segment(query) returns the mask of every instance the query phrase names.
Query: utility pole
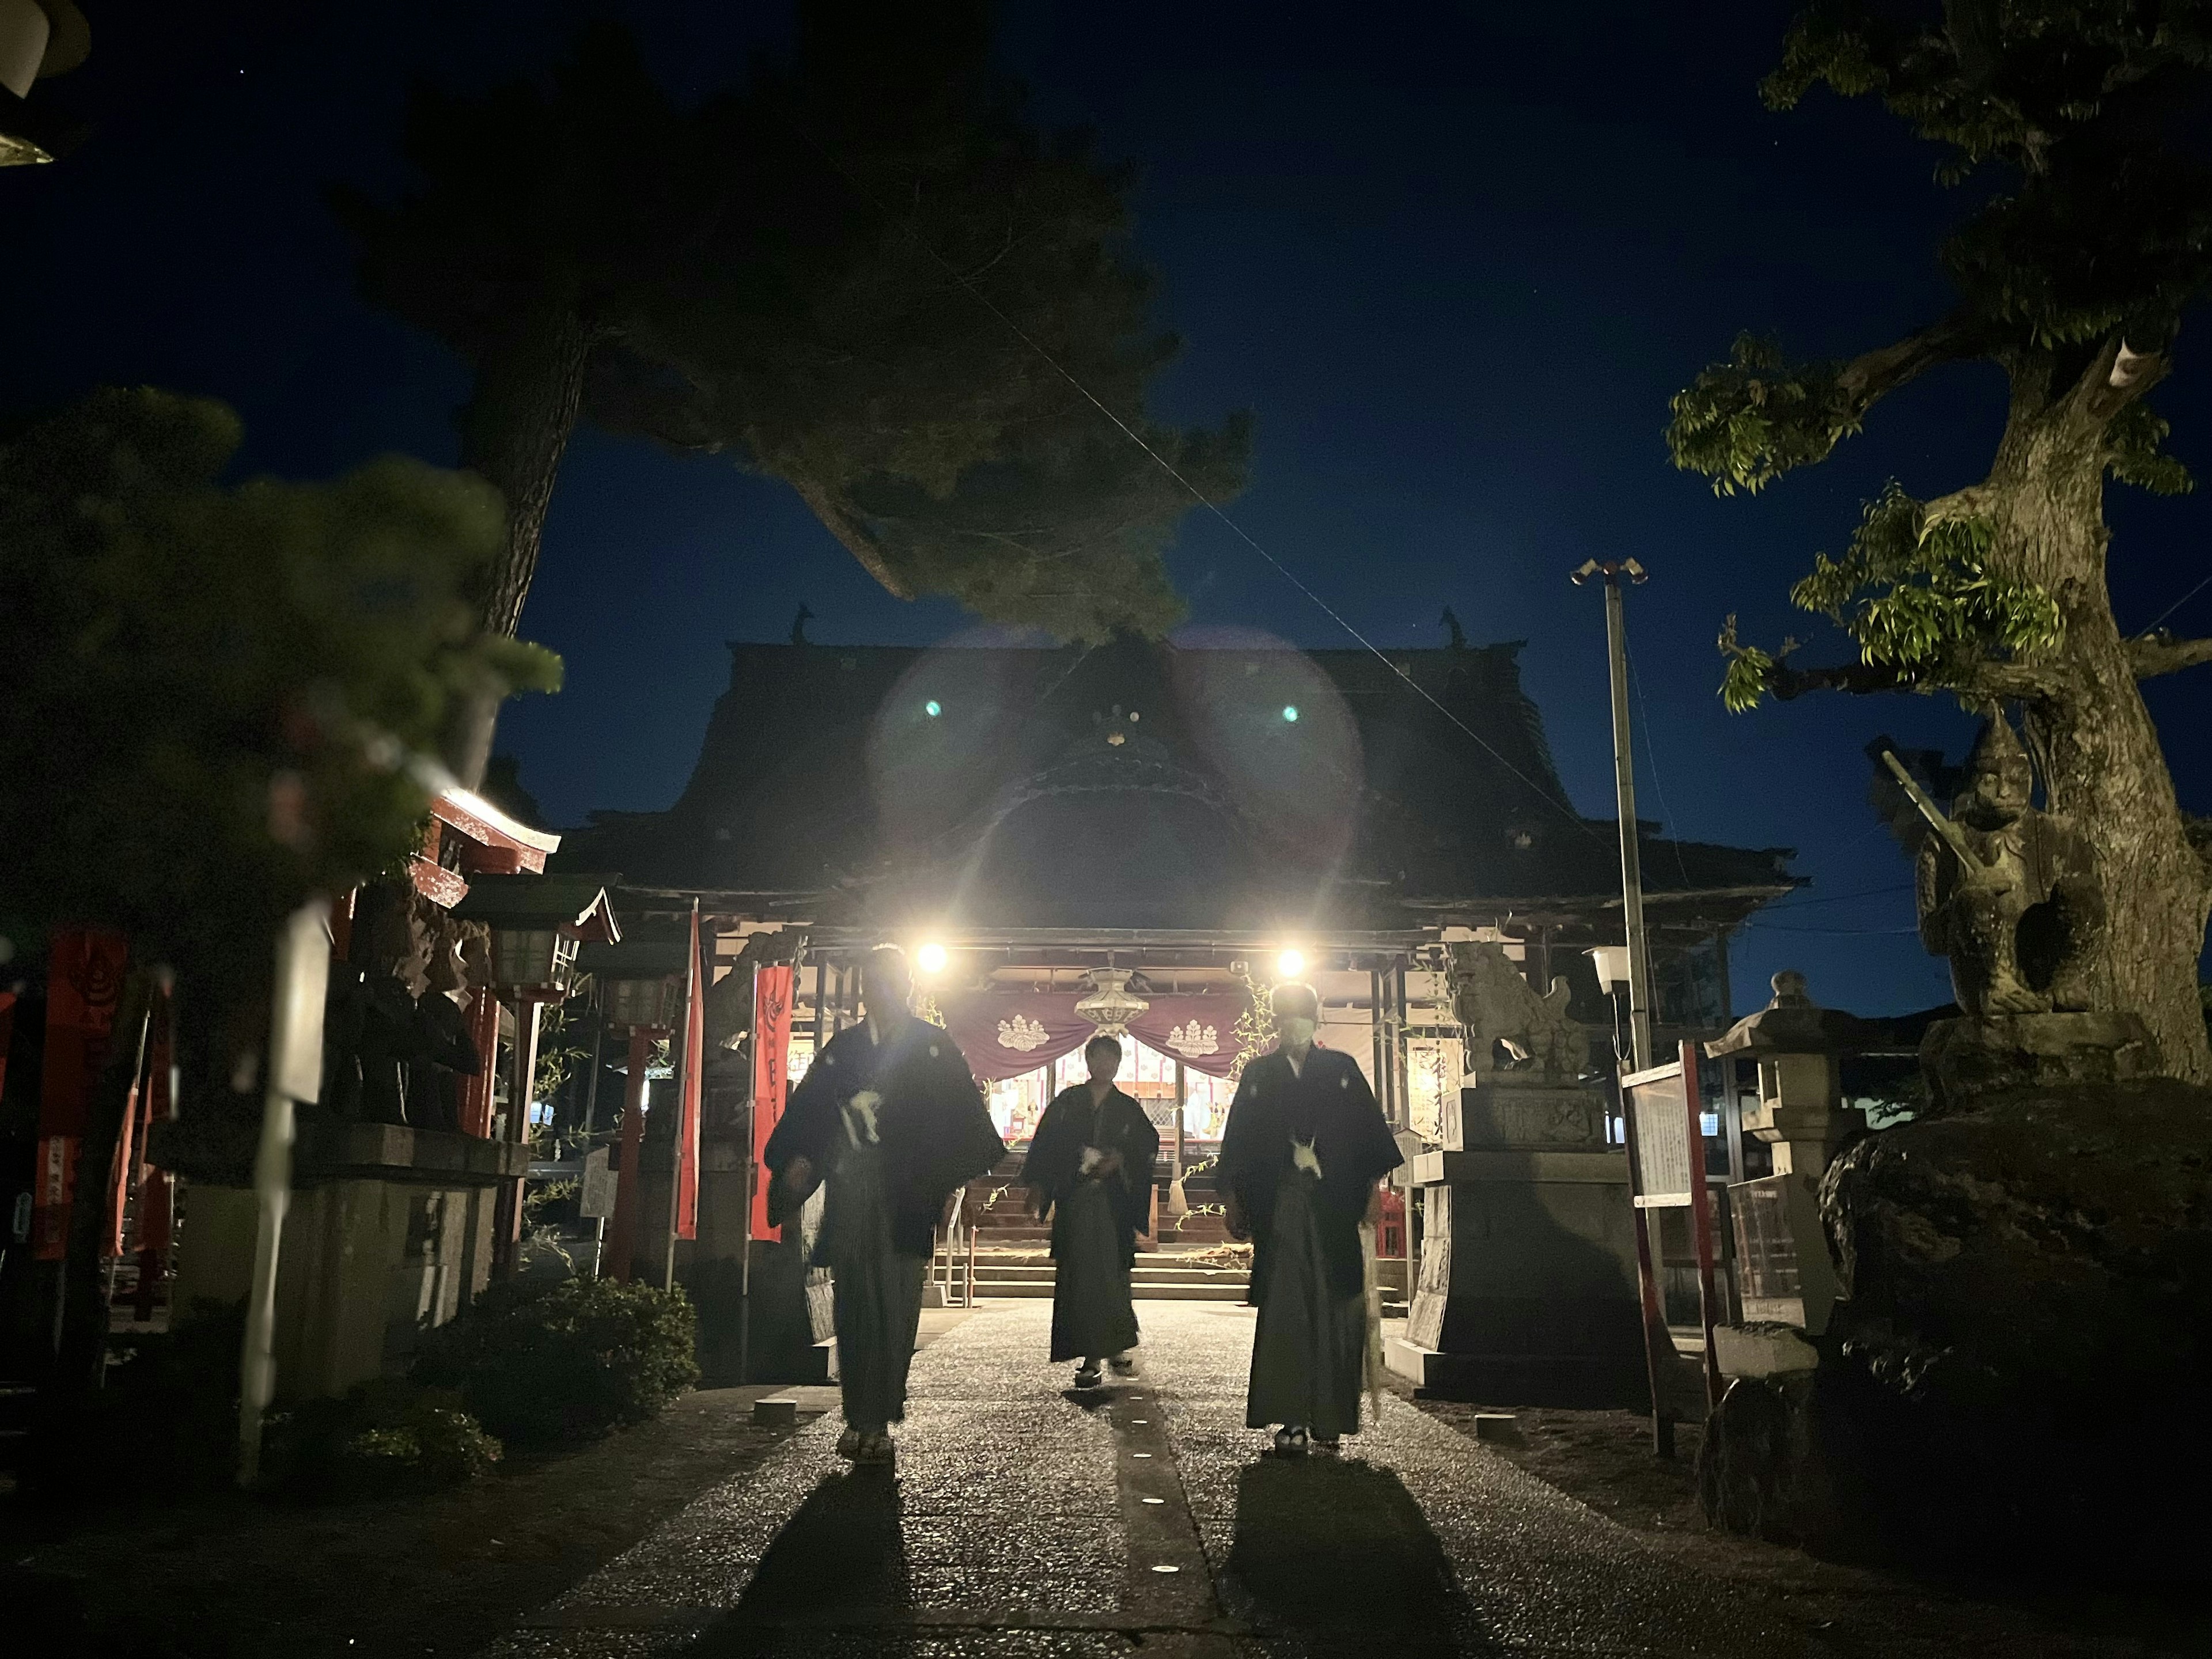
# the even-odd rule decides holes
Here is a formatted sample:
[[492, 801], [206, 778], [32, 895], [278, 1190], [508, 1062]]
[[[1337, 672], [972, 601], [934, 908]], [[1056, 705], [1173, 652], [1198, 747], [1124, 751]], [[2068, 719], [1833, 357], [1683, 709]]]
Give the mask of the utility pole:
[[1632, 1057], [1635, 1071], [1649, 1070], [1654, 1063], [1648, 946], [1644, 919], [1632, 763], [1622, 582], [1643, 584], [1648, 574], [1635, 559], [1601, 563], [1590, 560], [1571, 574], [1571, 580], [1578, 586], [1601, 577], [1604, 583], [1624, 909], [1630, 965], [1629, 986]]

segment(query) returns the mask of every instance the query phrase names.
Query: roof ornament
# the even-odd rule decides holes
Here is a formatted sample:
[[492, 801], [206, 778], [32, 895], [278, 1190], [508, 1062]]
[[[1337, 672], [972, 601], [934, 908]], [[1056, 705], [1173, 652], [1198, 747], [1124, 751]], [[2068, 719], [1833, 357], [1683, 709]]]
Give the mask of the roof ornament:
[[796, 647], [812, 643], [807, 638], [805, 630], [806, 623], [815, 617], [808, 605], [801, 602], [790, 629], [789, 642]]

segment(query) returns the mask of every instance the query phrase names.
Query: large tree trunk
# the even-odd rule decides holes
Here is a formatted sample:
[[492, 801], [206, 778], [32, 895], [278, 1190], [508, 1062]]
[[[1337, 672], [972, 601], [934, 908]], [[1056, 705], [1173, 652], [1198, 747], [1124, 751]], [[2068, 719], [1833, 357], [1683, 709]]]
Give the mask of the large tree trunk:
[[[484, 574], [477, 592], [484, 628], [490, 632], [514, 635], [538, 563], [544, 524], [565, 447], [579, 419], [592, 332], [566, 295], [549, 297], [520, 315], [479, 359], [471, 399], [462, 415], [462, 463], [501, 489], [507, 508], [506, 537], [500, 557]], [[447, 763], [466, 787], [479, 786], [489, 758], [500, 697], [486, 693], [465, 700], [447, 732]]]
[[2004, 574], [2039, 582], [2059, 599], [2066, 625], [2062, 646], [2034, 665], [2047, 686], [2024, 703], [2027, 737], [2043, 771], [2051, 809], [2068, 815], [2090, 843], [2107, 918], [2099, 945], [2105, 1006], [2139, 1012], [2159, 1040], [2166, 1072], [2199, 1083], [2212, 1083], [2212, 1061], [2197, 981], [2212, 890], [2205, 865], [2189, 843], [2165, 757], [2112, 611], [2105, 567], [2108, 537], [2102, 510], [2106, 411], [2093, 398], [2095, 374], [2071, 390], [2050, 386], [2048, 362], [2015, 366], [2013, 406], [1980, 505], [1996, 526], [1991, 560]]

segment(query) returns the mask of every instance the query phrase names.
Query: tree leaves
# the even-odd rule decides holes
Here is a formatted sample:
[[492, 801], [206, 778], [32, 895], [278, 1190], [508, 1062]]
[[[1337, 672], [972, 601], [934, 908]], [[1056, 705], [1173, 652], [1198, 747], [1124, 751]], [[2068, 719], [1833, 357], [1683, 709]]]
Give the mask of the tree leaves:
[[1709, 475], [1716, 494], [1755, 493], [1794, 467], [1823, 460], [1842, 438], [1858, 430], [1859, 411], [1840, 380], [1841, 364], [1820, 360], [1793, 364], [1784, 358], [1778, 341], [1746, 333], [1738, 335], [1727, 362], [1709, 367], [1669, 403], [1674, 417], [1665, 434], [1676, 467]]
[[433, 744], [453, 701], [475, 686], [552, 688], [559, 659], [516, 640], [481, 638], [461, 585], [499, 544], [501, 503], [481, 480], [403, 459], [380, 460], [329, 483], [219, 483], [241, 435], [235, 415], [212, 403], [141, 388], [105, 392], [0, 439], [0, 655], [9, 666], [0, 725], [0, 916], [17, 927], [94, 923], [118, 927], [169, 962], [249, 975], [266, 964], [275, 921], [315, 891], [335, 892], [404, 862], [428, 805], [428, 784], [410, 757]]
[[[788, 482], [861, 563], [894, 591], [949, 593], [987, 618], [1094, 640], [1118, 628], [1162, 630], [1178, 616], [1160, 554], [1193, 499], [1069, 384], [1071, 375], [1161, 453], [1200, 471], [1216, 501], [1242, 486], [1249, 428], [1172, 428], [1146, 417], [1146, 389], [1178, 347], [1150, 320], [1155, 284], [1128, 253], [1128, 170], [1099, 162], [1082, 134], [1042, 132], [1022, 118], [1019, 94], [992, 65], [988, 8], [975, 1], [919, 9], [875, 0], [804, 0], [793, 58], [683, 112], [651, 83], [627, 34], [594, 30], [548, 88], [511, 86], [473, 100], [418, 93], [408, 126], [418, 187], [389, 209], [342, 192], [339, 210], [363, 239], [362, 285], [373, 300], [438, 333], [479, 369], [471, 423], [529, 421], [532, 411], [490, 407], [484, 366], [495, 349], [513, 347], [511, 319], [566, 307], [588, 343], [584, 413], [614, 429], [646, 433], [684, 451], [721, 453]], [[557, 465], [557, 445], [532, 465]]]

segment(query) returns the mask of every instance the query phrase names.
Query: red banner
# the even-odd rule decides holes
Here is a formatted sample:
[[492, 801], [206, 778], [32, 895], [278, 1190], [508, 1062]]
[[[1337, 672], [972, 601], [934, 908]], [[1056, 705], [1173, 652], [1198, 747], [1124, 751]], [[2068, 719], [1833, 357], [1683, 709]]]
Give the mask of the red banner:
[[781, 1229], [768, 1224], [768, 1182], [763, 1158], [766, 1145], [781, 1116], [787, 1098], [788, 1046], [794, 991], [794, 969], [792, 964], [779, 964], [755, 969], [751, 1129], [753, 1180], [750, 1238], [769, 1240], [781, 1238]]
[[125, 970], [128, 943], [122, 935], [102, 930], [69, 930], [57, 933], [52, 939], [33, 1206], [33, 1255], [41, 1260], [61, 1260], [65, 1255], [76, 1163], [92, 1097], [106, 1058]]
[[691, 918], [690, 967], [683, 1056], [683, 1081], [677, 1130], [676, 1203], [676, 1237], [689, 1240], [696, 1238], [700, 1131], [704, 1062], [703, 1014], [705, 997], [711, 983], [702, 958], [697, 912], [696, 903]]

